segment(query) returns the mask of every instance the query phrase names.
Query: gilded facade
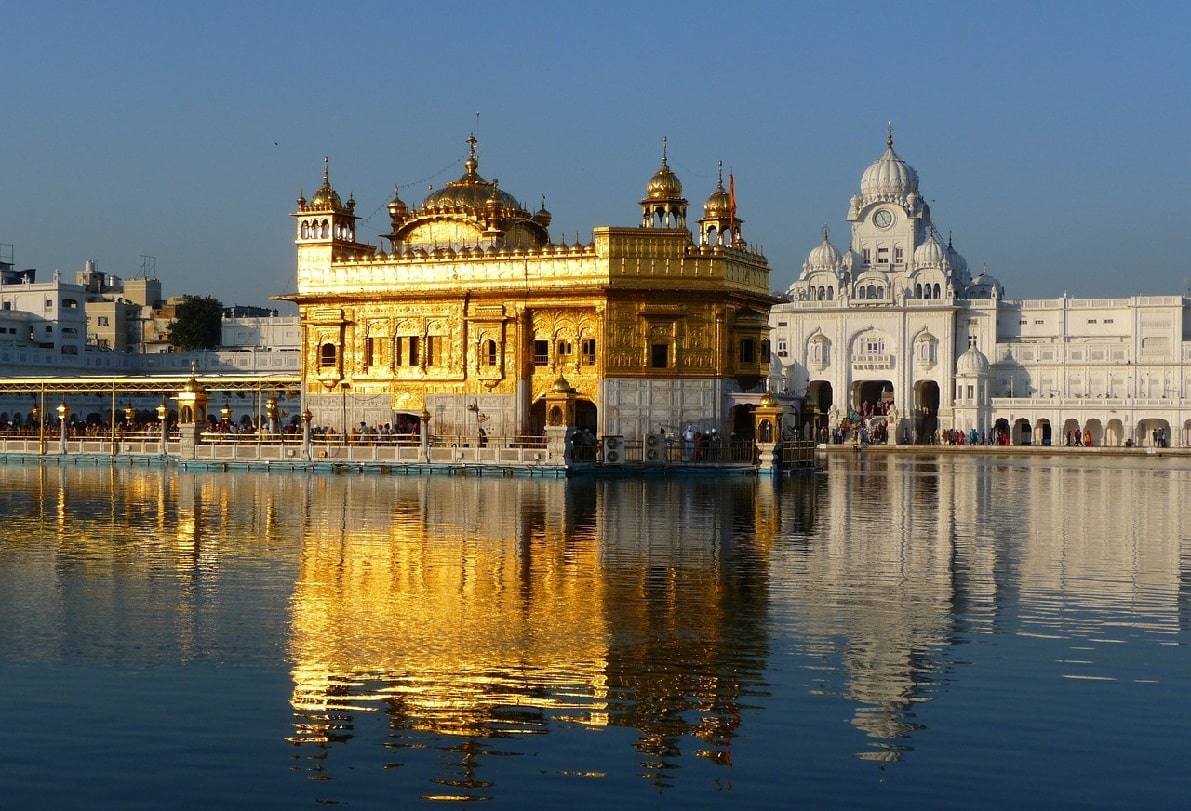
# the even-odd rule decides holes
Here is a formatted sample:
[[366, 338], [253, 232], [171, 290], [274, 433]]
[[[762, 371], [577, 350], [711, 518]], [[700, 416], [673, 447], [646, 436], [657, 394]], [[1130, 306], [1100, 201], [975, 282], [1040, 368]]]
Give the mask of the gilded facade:
[[316, 424], [342, 430], [360, 424], [397, 424], [403, 415], [430, 414], [432, 433], [464, 439], [479, 435], [509, 437], [538, 434], [545, 423], [544, 397], [562, 377], [577, 392], [576, 425], [600, 435], [638, 436], [692, 424], [699, 430], [748, 431], [750, 409], [761, 396], [768, 373], [769, 265], [763, 256], [743, 242], [732, 189], [725, 190], [722, 175], [693, 234], [687, 224], [687, 202], [663, 148], [662, 165], [648, 183], [637, 227], [597, 227], [589, 244], [554, 242], [548, 232], [552, 217], [543, 204], [535, 213], [478, 172], [477, 141], [471, 136], [464, 174], [411, 207], [396, 193], [387, 208], [391, 227], [384, 248], [358, 241], [355, 199], [342, 200], [331, 185], [328, 169], [313, 199], [299, 198], [297, 212], [297, 293], [284, 297], [297, 303], [303, 327], [303, 362], [306, 402]]

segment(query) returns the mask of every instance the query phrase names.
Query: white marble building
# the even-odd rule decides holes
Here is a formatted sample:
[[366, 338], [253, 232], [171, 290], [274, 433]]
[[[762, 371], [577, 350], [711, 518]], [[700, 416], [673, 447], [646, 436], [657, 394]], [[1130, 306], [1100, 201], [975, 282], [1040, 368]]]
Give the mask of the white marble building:
[[894, 152], [891, 130], [885, 153], [862, 174], [860, 192], [852, 196], [848, 212], [851, 241], [842, 251], [833, 245], [825, 228], [822, 243], [810, 252], [799, 277], [771, 312], [771, 389], [793, 406], [802, 399], [799, 421], [802, 432], [828, 433], [851, 413], [886, 412], [890, 442], [928, 442], [951, 429], [988, 437], [1001, 432], [1013, 444], [1063, 444], [1078, 433], [1096, 445], [1191, 445], [1191, 317], [1191, 299], [1179, 295], [1114, 299], [1006, 299], [1001, 282], [985, 274], [972, 275], [964, 258], [942, 237], [920, 192], [918, 174]]

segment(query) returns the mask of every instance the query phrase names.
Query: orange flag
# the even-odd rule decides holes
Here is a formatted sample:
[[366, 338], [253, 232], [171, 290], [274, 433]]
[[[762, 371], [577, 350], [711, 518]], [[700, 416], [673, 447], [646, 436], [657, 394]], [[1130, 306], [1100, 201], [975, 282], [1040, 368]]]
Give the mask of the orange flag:
[[736, 202], [734, 184], [734, 175], [730, 172], [729, 185], [729, 200], [731, 227], [730, 233], [734, 235], [736, 218]]

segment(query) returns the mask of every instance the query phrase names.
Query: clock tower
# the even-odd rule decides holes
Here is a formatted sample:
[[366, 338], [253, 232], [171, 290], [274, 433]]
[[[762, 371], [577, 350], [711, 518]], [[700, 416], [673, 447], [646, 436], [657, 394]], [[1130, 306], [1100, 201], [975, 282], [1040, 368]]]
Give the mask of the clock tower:
[[916, 248], [925, 238], [930, 226], [930, 210], [918, 194], [918, 174], [897, 155], [893, 148], [892, 124], [889, 126], [886, 152], [862, 176], [860, 193], [852, 197], [848, 217], [852, 225], [852, 248], [861, 260], [861, 272], [873, 270], [890, 274], [906, 273]]

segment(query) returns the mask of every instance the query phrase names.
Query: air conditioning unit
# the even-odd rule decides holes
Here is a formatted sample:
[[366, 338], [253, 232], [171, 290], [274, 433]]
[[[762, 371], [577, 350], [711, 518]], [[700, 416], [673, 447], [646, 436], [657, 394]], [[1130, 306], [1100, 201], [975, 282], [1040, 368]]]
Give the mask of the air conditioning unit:
[[643, 443], [643, 460], [646, 465], [656, 465], [663, 464], [666, 460], [666, 443], [664, 434], [646, 434]]
[[624, 461], [624, 441], [623, 436], [617, 435], [603, 436], [602, 447], [603, 464], [607, 465], [623, 465]]

